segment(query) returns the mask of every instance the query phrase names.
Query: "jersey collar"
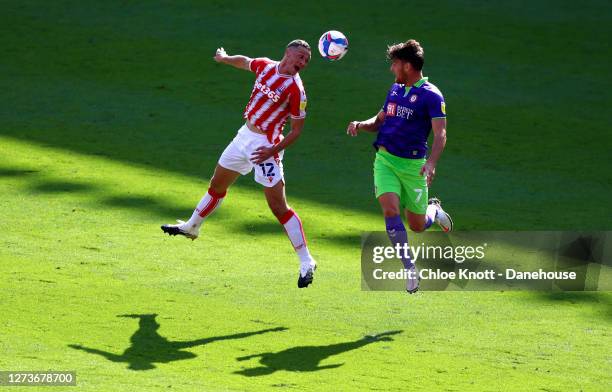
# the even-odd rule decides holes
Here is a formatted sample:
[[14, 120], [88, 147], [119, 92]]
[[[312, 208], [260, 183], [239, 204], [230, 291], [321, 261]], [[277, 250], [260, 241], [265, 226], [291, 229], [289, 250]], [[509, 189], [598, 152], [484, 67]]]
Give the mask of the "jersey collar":
[[422, 78], [411, 86], [405, 86], [405, 92], [404, 97], [406, 97], [409, 93], [412, 87], [419, 88], [426, 82], [428, 81], [428, 77], [424, 77]]
[[422, 86], [424, 83], [428, 81], [428, 77], [423, 77], [413, 85], [413, 86], [418, 88]]

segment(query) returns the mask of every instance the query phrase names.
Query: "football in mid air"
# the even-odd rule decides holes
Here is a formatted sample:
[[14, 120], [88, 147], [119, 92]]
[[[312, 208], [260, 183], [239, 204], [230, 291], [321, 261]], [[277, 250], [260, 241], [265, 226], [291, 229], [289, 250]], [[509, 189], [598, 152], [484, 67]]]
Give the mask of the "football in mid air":
[[332, 30], [324, 33], [319, 40], [318, 47], [320, 54], [326, 59], [332, 61], [336, 61], [340, 59], [347, 53], [348, 49], [348, 41], [345, 35], [338, 31]]

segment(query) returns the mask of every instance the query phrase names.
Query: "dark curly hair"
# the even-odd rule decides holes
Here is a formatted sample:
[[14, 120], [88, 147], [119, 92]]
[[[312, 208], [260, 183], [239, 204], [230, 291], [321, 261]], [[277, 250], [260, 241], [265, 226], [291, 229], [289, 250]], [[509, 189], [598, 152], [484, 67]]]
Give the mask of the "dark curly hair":
[[405, 42], [392, 45], [387, 48], [387, 58], [390, 60], [399, 60], [410, 63], [414, 69], [418, 71], [422, 70], [424, 63], [424, 51], [419, 42], [413, 39], [411, 39]]

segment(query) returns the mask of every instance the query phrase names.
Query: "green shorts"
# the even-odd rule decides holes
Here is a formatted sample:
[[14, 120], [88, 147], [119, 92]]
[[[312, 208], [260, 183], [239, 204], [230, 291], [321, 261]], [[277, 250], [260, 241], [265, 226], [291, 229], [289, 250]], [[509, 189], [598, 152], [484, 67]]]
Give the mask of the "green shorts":
[[382, 194], [391, 192], [399, 195], [401, 208], [406, 209], [415, 214], [425, 214], [428, 202], [428, 189], [425, 176], [420, 175], [420, 171], [426, 160], [425, 158], [417, 159], [413, 159], [403, 158], [393, 155], [388, 152], [379, 150], [376, 154], [374, 165], [374, 174], [375, 192], [376, 198], [380, 197]]

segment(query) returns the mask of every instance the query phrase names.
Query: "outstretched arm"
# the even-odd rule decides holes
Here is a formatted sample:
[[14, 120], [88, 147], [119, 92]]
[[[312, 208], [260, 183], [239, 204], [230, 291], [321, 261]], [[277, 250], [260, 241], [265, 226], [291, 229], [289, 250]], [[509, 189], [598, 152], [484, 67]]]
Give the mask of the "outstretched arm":
[[228, 56], [223, 47], [218, 48], [214, 57], [213, 56], [214, 60], [220, 63], [228, 64], [237, 68], [246, 70], [250, 71], [249, 65], [252, 59], [246, 56], [240, 55], [236, 55]]
[[359, 131], [372, 132], [377, 132], [379, 128], [382, 124], [384, 122], [385, 114], [382, 110], [377, 115], [367, 120], [363, 121], [354, 121], [350, 122], [347, 128], [347, 133], [351, 136], [356, 136]]

